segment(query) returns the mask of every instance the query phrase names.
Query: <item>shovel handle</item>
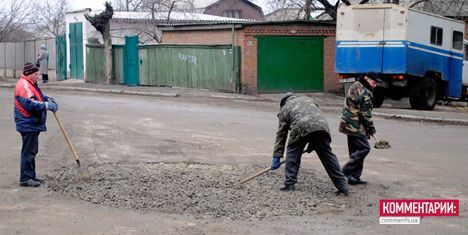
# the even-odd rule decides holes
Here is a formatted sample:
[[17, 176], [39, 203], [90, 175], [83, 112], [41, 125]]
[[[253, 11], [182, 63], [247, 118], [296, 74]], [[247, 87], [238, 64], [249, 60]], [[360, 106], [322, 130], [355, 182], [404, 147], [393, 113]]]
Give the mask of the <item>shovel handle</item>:
[[[240, 182], [239, 185], [242, 185], [252, 180], [253, 179], [258, 177], [266, 173], [271, 171], [271, 167], [267, 167], [269, 168], [265, 168], [264, 170], [260, 171], [256, 174], [245, 179]], [[280, 165], [284, 164], [286, 160], [287, 159], [284, 159], [280, 161]]]
[[78, 165], [80, 165], [79, 163], [79, 159], [77, 155], [76, 151], [69, 138], [68, 135], [65, 130], [60, 119], [59, 118], [56, 112], [52, 112], [59, 126], [61, 131], [65, 138], [70, 149], [73, 154], [74, 157]]
[[376, 143], [379, 142], [379, 141], [375, 135], [374, 133], [373, 135], [370, 136], [374, 139], [374, 140]]

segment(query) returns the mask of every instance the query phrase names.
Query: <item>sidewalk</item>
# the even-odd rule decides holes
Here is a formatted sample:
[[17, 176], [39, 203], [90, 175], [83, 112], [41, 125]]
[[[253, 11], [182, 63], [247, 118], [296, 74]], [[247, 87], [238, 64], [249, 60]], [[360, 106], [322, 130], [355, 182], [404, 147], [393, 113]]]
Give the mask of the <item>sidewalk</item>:
[[[123, 85], [106, 85], [86, 83], [81, 80], [66, 80], [64, 81], [52, 81], [46, 84], [40, 84], [40, 87], [45, 90], [88, 92], [135, 95], [162, 97], [186, 97], [241, 100], [250, 101], [278, 102], [283, 94], [263, 94], [255, 96], [199, 89], [165, 87], [143, 86], [132, 87]], [[374, 109], [373, 114], [379, 117], [412, 121], [451, 124], [468, 126], [468, 108], [466, 103], [457, 103], [456, 106], [437, 105], [434, 111], [423, 111], [410, 109], [409, 101], [406, 99], [399, 101], [386, 100], [382, 108]], [[326, 111], [340, 112], [345, 98], [338, 95], [326, 93], [305, 93], [299, 94], [314, 98], [321, 107]], [[14, 88], [17, 79], [10, 79], [0, 78], [0, 88]]]

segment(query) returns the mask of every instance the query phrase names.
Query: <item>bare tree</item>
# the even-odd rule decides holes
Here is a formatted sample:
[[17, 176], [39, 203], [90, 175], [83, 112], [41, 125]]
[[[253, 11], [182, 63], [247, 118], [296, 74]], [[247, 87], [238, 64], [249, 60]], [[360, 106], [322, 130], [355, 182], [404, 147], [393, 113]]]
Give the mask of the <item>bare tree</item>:
[[64, 33], [65, 33], [65, 17], [67, 10], [67, 0], [47, 0], [41, 4], [37, 8], [37, 15], [31, 18], [31, 22], [36, 26], [37, 30], [49, 36], [55, 37]]
[[465, 0], [444, 0], [446, 1], [438, 0], [429, 0], [427, 1], [419, 1], [412, 7], [416, 7], [419, 9], [437, 14], [444, 16], [455, 18], [462, 18], [468, 16], [468, 2]]
[[[280, 10], [282, 9], [295, 11], [297, 16], [296, 19], [310, 19], [311, 14], [325, 13], [329, 15], [332, 19], [336, 19], [337, 8], [341, 5], [361, 4], [378, 3], [390, 3], [403, 5], [410, 8], [417, 7], [424, 10], [443, 15], [452, 15], [455, 13], [460, 12], [456, 15], [466, 15], [466, 9], [468, 4], [466, 0], [268, 0], [267, 2], [270, 7], [270, 11]], [[283, 15], [291, 15], [286, 13]]]
[[160, 19], [155, 15], [162, 12], [164, 15], [166, 23], [170, 22], [171, 13], [174, 11], [183, 12], [192, 12], [194, 9], [193, 4], [193, 0], [143, 0], [145, 1], [142, 6], [142, 11], [149, 11], [151, 14], [151, 21], [147, 21], [146, 27], [139, 33], [145, 35], [153, 40], [157, 41], [159, 44], [161, 41], [161, 35], [157, 28], [157, 21]]
[[118, 11], [125, 11], [129, 12], [134, 11], [139, 11], [145, 1], [146, 0], [112, 0], [111, 3], [115, 10]]
[[112, 51], [112, 41], [110, 31], [110, 22], [113, 16], [114, 11], [112, 6], [109, 2], [105, 2], [105, 10], [99, 14], [93, 16], [85, 15], [85, 17], [102, 35], [104, 43], [104, 49], [106, 61], [106, 80], [109, 85], [114, 81], [112, 73], [113, 68]]
[[33, 14], [36, 6], [35, 4], [28, 1], [27, 2], [17, 1], [8, 1], [0, 3], [0, 42], [4, 41], [8, 39], [15, 40], [15, 38], [9, 38], [14, 32], [27, 30], [28, 26], [28, 21]]

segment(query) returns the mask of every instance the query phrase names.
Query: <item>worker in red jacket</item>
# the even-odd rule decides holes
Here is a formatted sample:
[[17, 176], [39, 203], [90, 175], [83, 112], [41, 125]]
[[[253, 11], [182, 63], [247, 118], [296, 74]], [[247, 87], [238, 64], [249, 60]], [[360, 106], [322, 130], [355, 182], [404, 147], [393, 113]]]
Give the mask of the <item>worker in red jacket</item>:
[[23, 187], [39, 187], [42, 181], [36, 177], [35, 166], [35, 158], [38, 152], [38, 137], [40, 133], [46, 131], [46, 126], [47, 110], [54, 112], [58, 110], [58, 106], [54, 98], [44, 95], [37, 85], [37, 82], [39, 78], [39, 69], [31, 63], [27, 63], [24, 65], [23, 74], [16, 84], [14, 92], [14, 117], [16, 125], [16, 129], [22, 136], [21, 162], [20, 173], [20, 181], [19, 185]]

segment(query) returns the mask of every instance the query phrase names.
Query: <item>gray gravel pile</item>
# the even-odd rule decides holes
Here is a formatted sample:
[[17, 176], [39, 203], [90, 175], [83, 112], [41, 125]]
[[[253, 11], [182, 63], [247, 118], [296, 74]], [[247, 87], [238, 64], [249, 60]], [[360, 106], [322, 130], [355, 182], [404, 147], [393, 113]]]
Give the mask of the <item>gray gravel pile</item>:
[[87, 182], [76, 182], [71, 176], [68, 168], [60, 168], [47, 175], [47, 184], [50, 189], [66, 196], [82, 199], [93, 203], [122, 208], [128, 208], [146, 211], [154, 210], [171, 213], [219, 217], [227, 217], [233, 219], [257, 219], [270, 216], [285, 215], [293, 216], [322, 213], [333, 207], [335, 211], [346, 208], [350, 203], [348, 198], [334, 196], [334, 187], [324, 172], [300, 172], [298, 183], [294, 192], [284, 192], [277, 190], [283, 183], [284, 172], [271, 172], [255, 179], [242, 187], [238, 187], [237, 183], [246, 177], [254, 174], [262, 168], [255, 166], [207, 165], [179, 163], [175, 164], [153, 163], [138, 163], [134, 164], [102, 164], [89, 166], [92, 179]]

